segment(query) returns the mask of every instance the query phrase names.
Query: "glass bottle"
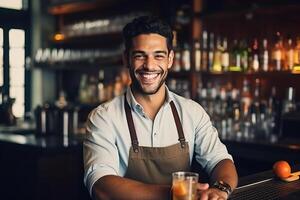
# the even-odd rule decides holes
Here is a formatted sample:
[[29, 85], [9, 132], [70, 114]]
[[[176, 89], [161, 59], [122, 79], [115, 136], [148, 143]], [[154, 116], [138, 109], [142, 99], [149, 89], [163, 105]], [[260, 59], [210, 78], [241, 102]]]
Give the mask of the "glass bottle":
[[209, 44], [208, 59], [208, 67], [209, 71], [213, 71], [213, 67], [214, 55], [215, 44], [214, 43], [214, 35], [215, 34], [211, 33], [209, 35]]
[[284, 65], [284, 53], [285, 55], [283, 44], [282, 38], [280, 33], [278, 32], [277, 31], [275, 38], [275, 42], [274, 46], [272, 50], [272, 70], [279, 71], [281, 71]]
[[250, 67], [251, 71], [256, 72], [260, 71], [259, 70], [259, 55], [258, 40], [255, 38], [253, 41], [253, 42], [251, 46], [251, 60]]
[[173, 41], [174, 56], [174, 60], [173, 65], [171, 69], [176, 72], [180, 71], [181, 67], [181, 50], [179, 46], [178, 47], [177, 36], [177, 32], [175, 31], [173, 31], [173, 36], [174, 34]]
[[260, 55], [261, 59], [260, 57], [261, 61], [260, 63], [261, 65], [261, 69], [264, 71], [269, 71], [269, 56], [268, 43], [267, 39], [263, 39], [262, 49], [260, 53], [261, 53], [261, 57]]
[[188, 43], [184, 43], [183, 49], [182, 52], [182, 69], [185, 71], [190, 71], [191, 65], [190, 59], [191, 53], [190, 55], [191, 50], [190, 52], [190, 47]]
[[222, 46], [221, 62], [222, 70], [223, 71], [225, 72], [228, 71], [229, 63], [229, 56], [228, 47], [227, 38], [224, 38]]
[[202, 71], [207, 71], [208, 69], [208, 36], [207, 31], [203, 31], [202, 36], [202, 48], [201, 50], [202, 54], [201, 63], [201, 67]]
[[230, 52], [230, 62], [229, 71], [241, 71], [241, 55], [239, 50], [238, 41], [236, 38], [233, 42], [233, 45]]
[[287, 42], [286, 53], [286, 59], [285, 57], [286, 61], [285, 63], [284, 70], [288, 71], [287, 70], [291, 71], [293, 70], [294, 62], [294, 51], [292, 39], [293, 38], [289, 37]]
[[212, 71], [218, 73], [222, 72], [221, 60], [222, 52], [221, 40], [220, 37], [217, 37], [216, 43], [216, 47], [214, 53], [213, 64]]
[[195, 67], [195, 71], [201, 71], [201, 55], [200, 42], [198, 41], [197, 40], [194, 44], [194, 49], [195, 53], [194, 51]]

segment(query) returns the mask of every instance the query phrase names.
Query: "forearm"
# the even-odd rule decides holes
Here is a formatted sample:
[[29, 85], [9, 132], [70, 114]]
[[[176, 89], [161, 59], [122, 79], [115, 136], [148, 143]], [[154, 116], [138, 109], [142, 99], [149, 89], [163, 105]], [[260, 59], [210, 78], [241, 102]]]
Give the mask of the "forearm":
[[117, 176], [109, 175], [101, 178], [94, 184], [93, 189], [93, 195], [95, 199], [100, 200], [124, 200], [122, 199], [131, 200], [137, 199], [142, 200], [154, 200], [152, 199], [161, 200], [165, 200], [170, 199], [170, 186], [166, 185], [152, 185], [148, 184]]
[[232, 190], [236, 188], [238, 183], [238, 177], [235, 166], [231, 160], [227, 159], [226, 159], [219, 162], [214, 169], [212, 173], [210, 181], [213, 183], [216, 181], [221, 180], [225, 182], [231, 186]]

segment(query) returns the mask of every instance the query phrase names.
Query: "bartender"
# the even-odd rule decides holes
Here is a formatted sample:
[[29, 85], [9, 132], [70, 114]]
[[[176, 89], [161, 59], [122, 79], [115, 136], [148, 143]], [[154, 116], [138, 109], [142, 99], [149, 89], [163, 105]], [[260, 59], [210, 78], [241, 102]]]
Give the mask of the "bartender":
[[129, 70], [132, 82], [123, 95], [116, 97], [110, 101], [100, 105], [91, 112], [87, 121], [87, 134], [84, 143], [84, 163], [85, 171], [84, 182], [93, 198], [102, 200], [111, 199], [165, 200], [171, 198], [171, 185], [172, 173], [178, 171], [189, 171], [193, 155], [196, 160], [210, 176], [210, 183], [199, 183], [197, 187], [200, 199], [227, 199], [229, 195], [237, 185], [237, 172], [231, 156], [223, 143], [219, 140], [217, 130], [213, 127], [209, 117], [202, 107], [194, 101], [178, 95], [170, 91], [165, 83], [168, 72], [172, 66], [174, 55], [172, 48], [173, 35], [170, 26], [158, 18], [150, 16], [143, 16], [135, 19], [124, 27], [123, 32], [125, 43], [125, 49], [123, 59]]

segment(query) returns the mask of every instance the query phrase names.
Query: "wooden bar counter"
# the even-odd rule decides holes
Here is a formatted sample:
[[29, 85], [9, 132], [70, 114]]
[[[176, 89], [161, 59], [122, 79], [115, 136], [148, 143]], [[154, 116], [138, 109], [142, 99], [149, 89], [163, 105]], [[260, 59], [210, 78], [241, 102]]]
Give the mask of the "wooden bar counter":
[[[68, 137], [50, 136], [38, 137], [33, 133], [31, 134], [21, 135], [9, 133], [0, 133], [0, 199], [7, 200], [19, 199], [28, 200], [90, 200], [87, 190], [84, 186], [83, 179], [82, 145], [83, 135], [75, 135]], [[274, 161], [285, 159], [292, 165], [298, 166], [297, 170], [300, 170], [300, 166], [295, 164], [300, 164], [300, 145], [282, 144], [251, 143], [228, 141], [224, 141], [235, 160], [240, 177], [239, 186], [271, 178], [273, 175], [271, 171], [267, 171], [262, 173], [257, 173], [266, 170], [271, 170]], [[232, 199], [248, 199], [245, 195], [249, 189], [251, 193], [254, 189], [258, 195], [263, 187], [272, 190], [272, 189], [284, 192], [286, 187], [291, 188], [296, 191], [300, 189], [300, 181], [286, 184], [275, 179], [264, 183], [265, 185], [258, 184], [256, 188], [253, 186], [239, 189], [233, 193]], [[295, 193], [296, 199], [300, 199], [300, 195]], [[257, 197], [253, 199], [262, 199]]]

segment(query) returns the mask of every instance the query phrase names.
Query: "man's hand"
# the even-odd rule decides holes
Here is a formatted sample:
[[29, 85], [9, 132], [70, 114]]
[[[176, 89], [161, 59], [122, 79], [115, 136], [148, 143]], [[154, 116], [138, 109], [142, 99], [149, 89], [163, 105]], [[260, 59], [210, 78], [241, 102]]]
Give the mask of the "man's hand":
[[215, 188], [209, 188], [209, 185], [207, 183], [203, 184], [204, 183], [199, 183], [198, 185], [197, 183], [197, 188], [198, 200], [227, 200], [228, 196], [227, 193]]

